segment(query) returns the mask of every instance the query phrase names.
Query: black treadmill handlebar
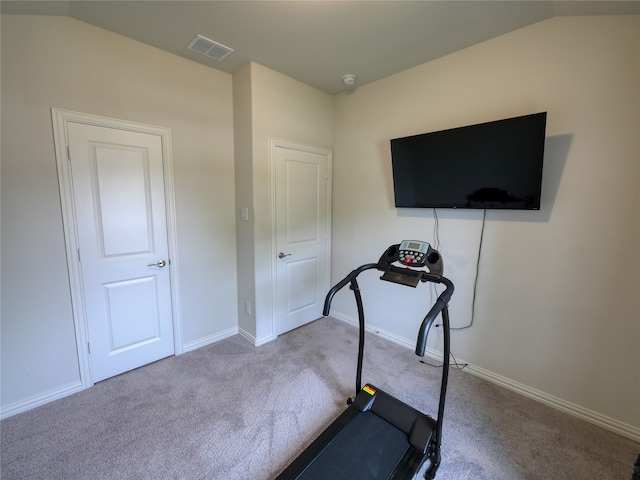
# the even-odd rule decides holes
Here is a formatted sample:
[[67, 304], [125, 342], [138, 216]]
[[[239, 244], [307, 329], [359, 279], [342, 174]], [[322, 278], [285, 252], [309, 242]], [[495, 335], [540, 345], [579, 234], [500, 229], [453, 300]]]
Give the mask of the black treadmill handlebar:
[[425, 354], [427, 337], [431, 326], [438, 316], [447, 305], [453, 293], [454, 287], [452, 282], [445, 277], [427, 272], [423, 270], [413, 270], [406, 268], [389, 265], [382, 265], [379, 263], [372, 263], [363, 265], [352, 271], [329, 291], [325, 299], [323, 313], [324, 317], [329, 315], [331, 303], [334, 296], [337, 292], [356, 279], [358, 275], [364, 271], [372, 269], [376, 269], [397, 274], [403, 276], [408, 276], [423, 282], [441, 283], [445, 285], [445, 289], [439, 296], [435, 303], [425, 317], [422, 323], [418, 334], [415, 351], [416, 355], [423, 357]]
[[429, 330], [433, 322], [447, 305], [453, 293], [454, 288], [451, 281], [444, 277], [440, 277], [439, 282], [445, 285], [445, 289], [439, 296], [437, 300], [423, 320], [418, 335], [415, 352], [419, 356], [423, 357], [425, 355], [426, 343]]
[[[442, 283], [446, 287], [444, 292], [442, 292], [437, 301], [425, 318], [423, 325], [432, 315], [433, 317], [430, 323], [435, 319], [440, 312], [447, 304], [453, 293], [453, 285], [451, 281], [445, 277], [422, 270], [414, 270], [404, 267], [399, 267], [392, 265], [382, 265], [379, 263], [371, 263], [363, 265], [352, 271], [342, 280], [330, 289], [325, 299], [323, 311], [323, 316], [328, 316], [330, 311], [330, 306], [334, 295], [340, 290], [350, 283], [361, 273], [366, 270], [375, 269], [386, 272], [392, 272], [398, 275], [416, 278], [422, 282]], [[440, 303], [441, 298], [444, 303]]]
[[331, 289], [326, 296], [323, 311], [323, 316], [328, 316], [332, 299], [335, 294], [354, 279], [362, 272], [366, 270], [373, 269], [378, 267], [378, 264], [366, 264], [361, 266], [349, 273], [346, 277], [333, 287]]

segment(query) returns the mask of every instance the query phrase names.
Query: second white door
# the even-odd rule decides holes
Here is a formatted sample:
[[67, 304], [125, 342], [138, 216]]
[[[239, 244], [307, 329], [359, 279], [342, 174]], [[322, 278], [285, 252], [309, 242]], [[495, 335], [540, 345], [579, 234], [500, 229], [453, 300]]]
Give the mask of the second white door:
[[321, 317], [325, 295], [329, 287], [329, 211], [330, 185], [329, 176], [330, 152], [288, 145], [276, 144], [273, 149], [275, 166], [276, 272], [275, 302], [276, 332], [279, 335]]

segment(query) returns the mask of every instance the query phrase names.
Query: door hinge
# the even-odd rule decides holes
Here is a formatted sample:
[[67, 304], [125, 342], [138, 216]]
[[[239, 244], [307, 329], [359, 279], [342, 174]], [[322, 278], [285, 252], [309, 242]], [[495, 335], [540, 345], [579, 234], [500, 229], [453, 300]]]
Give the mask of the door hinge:
[[67, 147], [66, 146], [68, 160], [71, 161], [70, 147], [68, 144]]
[[81, 263], [80, 250], [80, 249], [77, 250], [78, 262]]
[[88, 353], [90, 356], [91, 352], [90, 347], [90, 342], [87, 342], [87, 347]]

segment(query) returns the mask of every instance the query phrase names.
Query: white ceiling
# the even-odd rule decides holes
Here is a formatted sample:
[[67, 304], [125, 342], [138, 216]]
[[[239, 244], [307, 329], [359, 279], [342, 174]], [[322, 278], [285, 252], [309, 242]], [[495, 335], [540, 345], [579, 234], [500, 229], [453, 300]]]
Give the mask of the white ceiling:
[[[68, 16], [145, 43], [222, 71], [233, 73], [248, 62], [253, 61], [334, 95], [348, 89], [342, 82], [343, 74], [357, 75], [356, 87], [374, 81], [500, 35], [555, 16], [580, 15], [640, 14], [640, 1], [580, 1], [506, 0], [492, 1], [476, 0], [368, 1], [362, 0], [340, 1], [242, 1], [145, 0], [111, 1], [90, 0], [52, 1], [1, 1], [2, 14], [36, 14]], [[198, 33], [233, 49], [233, 53], [220, 62], [190, 51], [185, 48]]]

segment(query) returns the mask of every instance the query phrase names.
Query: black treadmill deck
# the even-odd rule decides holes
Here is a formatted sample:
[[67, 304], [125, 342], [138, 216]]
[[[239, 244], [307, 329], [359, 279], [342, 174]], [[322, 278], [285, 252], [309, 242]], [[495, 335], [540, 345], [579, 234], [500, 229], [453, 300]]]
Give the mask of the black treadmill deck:
[[435, 426], [434, 420], [402, 402], [370, 385], [366, 385], [358, 394], [354, 402], [283, 472], [277, 478], [278, 480], [301, 479], [307, 480], [376, 479], [410, 479], [421, 467], [428, 455], [428, 446], [432, 439]]
[[355, 417], [332, 441], [315, 460], [308, 467], [299, 478], [307, 480], [347, 479], [388, 479], [394, 471], [399, 461], [410, 446], [405, 433], [371, 412], [363, 412]]

